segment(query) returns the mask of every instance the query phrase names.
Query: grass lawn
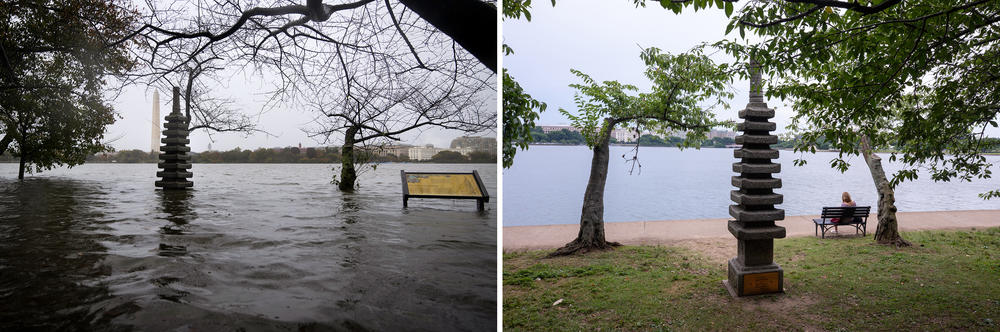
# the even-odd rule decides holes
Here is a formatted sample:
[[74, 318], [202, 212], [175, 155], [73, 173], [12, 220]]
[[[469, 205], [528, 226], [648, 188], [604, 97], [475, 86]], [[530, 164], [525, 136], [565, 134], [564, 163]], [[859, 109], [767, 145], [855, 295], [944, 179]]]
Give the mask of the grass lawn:
[[785, 294], [732, 299], [720, 281], [726, 278], [726, 263], [683, 248], [650, 246], [620, 247], [615, 250], [570, 257], [544, 258], [548, 251], [540, 251], [505, 254], [503, 260], [503, 326], [505, 330], [569, 330], [576, 331], [621, 330], [975, 330], [1000, 331], [1000, 227], [986, 230], [909, 232], [902, 235], [915, 246], [901, 249], [874, 244], [871, 235], [867, 237], [823, 239], [808, 237], [775, 240], [775, 260], [785, 271]]

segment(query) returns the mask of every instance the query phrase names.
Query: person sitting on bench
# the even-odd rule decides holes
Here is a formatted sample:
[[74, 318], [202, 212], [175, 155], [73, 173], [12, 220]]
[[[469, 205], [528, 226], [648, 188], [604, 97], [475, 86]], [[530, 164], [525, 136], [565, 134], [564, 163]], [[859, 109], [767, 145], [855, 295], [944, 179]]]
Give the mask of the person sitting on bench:
[[[843, 192], [842, 195], [842, 200], [841, 207], [852, 207], [857, 206], [856, 202], [853, 201], [849, 193], [847, 192]], [[832, 218], [831, 220], [834, 224], [839, 223], [840, 219], [841, 218]], [[838, 231], [837, 226], [834, 226], [834, 231], [831, 233], [838, 233]]]

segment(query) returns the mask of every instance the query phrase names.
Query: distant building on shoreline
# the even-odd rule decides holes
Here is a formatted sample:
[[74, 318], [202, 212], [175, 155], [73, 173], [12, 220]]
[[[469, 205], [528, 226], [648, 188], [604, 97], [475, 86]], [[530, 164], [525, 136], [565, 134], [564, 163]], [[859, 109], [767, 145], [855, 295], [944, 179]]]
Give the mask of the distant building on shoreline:
[[410, 154], [409, 155], [409, 150], [415, 147], [412, 145], [404, 144], [392, 144], [375, 149], [375, 154], [381, 157], [385, 157], [389, 155], [393, 155], [401, 159], [408, 159]]
[[490, 152], [491, 151], [496, 151], [497, 147], [497, 139], [494, 137], [466, 136], [462, 136], [452, 140], [450, 146], [451, 149], [459, 150], [480, 151]]
[[450, 148], [438, 148], [430, 144], [419, 147], [410, 147], [407, 151], [407, 155], [410, 160], [422, 161], [432, 159], [433, 156], [443, 151], [448, 151], [457, 152], [468, 157], [474, 152], [483, 152], [492, 154], [496, 154], [497, 142], [495, 137], [462, 136], [452, 140], [450, 144]]
[[565, 130], [576, 132], [580, 132], [580, 129], [572, 126], [563, 126], [559, 125], [561, 126], [538, 126], [543, 132], [547, 134], [551, 132]]
[[408, 149], [408, 156], [410, 160], [415, 160], [420, 161], [425, 160], [429, 160], [438, 153], [448, 149], [434, 147], [432, 144], [428, 144], [422, 147], [413, 147]]
[[736, 135], [736, 132], [731, 131], [727, 130], [712, 130], [707, 135], [708, 139], [717, 138], [730, 138], [734, 139]]
[[617, 128], [612, 131], [610, 136], [619, 142], [634, 142], [641, 136], [635, 130], [629, 129]]

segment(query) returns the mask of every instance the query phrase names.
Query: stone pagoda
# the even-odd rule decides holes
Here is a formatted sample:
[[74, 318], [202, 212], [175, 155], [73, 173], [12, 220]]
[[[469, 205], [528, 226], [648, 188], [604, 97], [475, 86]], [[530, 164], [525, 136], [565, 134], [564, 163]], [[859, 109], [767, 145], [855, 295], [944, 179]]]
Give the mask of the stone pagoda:
[[189, 180], [193, 175], [190, 171], [191, 165], [190, 161], [191, 157], [188, 153], [190, 151], [188, 135], [188, 120], [180, 111], [180, 93], [178, 87], [173, 87], [173, 105], [172, 112], [165, 118], [167, 122], [163, 131], [164, 138], [160, 139], [163, 144], [160, 150], [164, 152], [159, 155], [160, 160], [158, 167], [164, 169], [155, 175], [163, 179], [155, 182], [155, 186], [165, 189], [187, 189], [193, 186], [193, 182]]
[[731, 192], [731, 200], [737, 204], [729, 207], [729, 214], [736, 219], [728, 221], [728, 229], [738, 240], [738, 254], [728, 262], [728, 280], [722, 281], [733, 297], [783, 292], [783, 269], [773, 262], [773, 239], [786, 237], [785, 227], [776, 226], [775, 221], [784, 219], [784, 210], [774, 207], [783, 202], [783, 196], [773, 191], [781, 186], [781, 180], [772, 176], [780, 171], [780, 164], [771, 161], [779, 157], [779, 151], [770, 147], [777, 142], [777, 137], [770, 132], [776, 129], [776, 124], [767, 120], [774, 117], [775, 111], [764, 102], [759, 64], [752, 60], [750, 64], [751, 80], [750, 100], [745, 109], [739, 111], [739, 117], [745, 120], [737, 125], [737, 130], [744, 133], [735, 137], [735, 143], [743, 145], [733, 153], [740, 161], [733, 164], [733, 171], [740, 174], [732, 177], [732, 184], [739, 189]]

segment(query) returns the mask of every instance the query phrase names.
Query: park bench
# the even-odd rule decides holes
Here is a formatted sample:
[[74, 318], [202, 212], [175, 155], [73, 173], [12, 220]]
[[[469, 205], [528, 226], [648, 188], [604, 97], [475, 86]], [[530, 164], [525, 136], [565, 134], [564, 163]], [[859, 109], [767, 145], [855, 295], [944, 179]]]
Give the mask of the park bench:
[[[867, 219], [870, 213], [871, 206], [858, 206], [854, 207], [823, 207], [821, 217], [812, 221], [815, 223], [815, 231], [816, 235], [820, 235], [820, 229], [822, 232], [822, 238], [825, 238], [825, 234], [832, 228], [836, 226], [852, 226], [856, 228], [856, 233], [859, 232], [864, 236], [866, 233]], [[838, 222], [834, 223], [832, 218], [839, 218]]]

